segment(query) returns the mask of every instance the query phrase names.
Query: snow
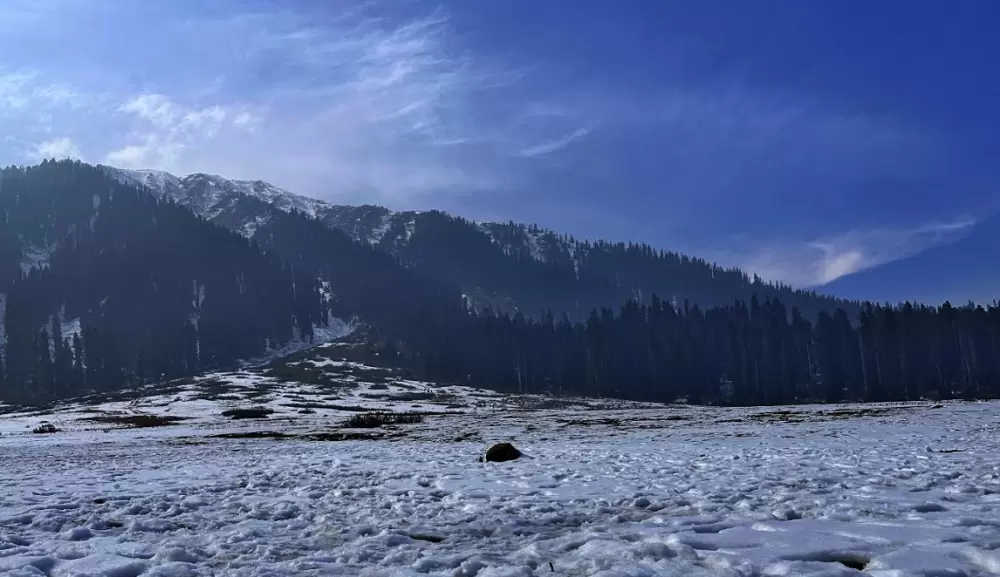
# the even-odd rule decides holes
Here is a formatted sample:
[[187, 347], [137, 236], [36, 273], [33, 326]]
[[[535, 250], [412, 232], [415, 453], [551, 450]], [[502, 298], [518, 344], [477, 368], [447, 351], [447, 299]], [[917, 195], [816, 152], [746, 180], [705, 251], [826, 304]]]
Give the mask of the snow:
[[393, 218], [395, 217], [396, 213], [389, 211], [384, 214], [379, 225], [373, 229], [369, 239], [369, 244], [377, 244], [381, 241], [392, 226]]
[[329, 281], [323, 280], [321, 282], [320, 293], [322, 297], [324, 302], [332, 302], [335, 298], [335, 294]]
[[567, 250], [574, 269], [574, 273], [577, 280], [581, 279], [580, 278], [580, 262], [577, 256], [578, 245], [575, 243], [568, 243]]
[[[69, 319], [65, 319], [63, 310], [59, 314], [56, 318], [60, 324], [60, 332], [59, 337], [63, 342], [67, 341], [71, 350], [73, 349], [73, 339], [74, 335], [82, 335], [82, 325], [80, 317]], [[50, 340], [50, 354], [54, 359], [55, 351], [55, 340]], [[43, 329], [48, 330], [50, 325], [44, 325]]]
[[81, 333], [82, 328], [81, 323], [81, 319], [79, 317], [71, 319], [65, 320], [61, 322], [61, 339], [72, 339], [73, 336]]
[[179, 189], [180, 185], [179, 179], [173, 175], [163, 171], [147, 169], [130, 171], [145, 186], [157, 191], [166, 192]]
[[[56, 317], [59, 323], [59, 337], [64, 340], [68, 339], [73, 340], [73, 335], [82, 334], [83, 326], [80, 321], [80, 317], [66, 318], [66, 306], [64, 305], [59, 309], [59, 313]], [[42, 328], [48, 329], [48, 325]]]
[[[180, 178], [165, 172], [153, 170], [127, 170], [107, 167], [124, 182], [143, 185], [153, 190], [158, 196], [171, 198], [206, 219], [215, 219], [231, 208], [238, 196], [254, 197], [285, 212], [296, 210], [312, 217], [321, 216], [326, 223], [346, 231], [354, 240], [375, 245], [380, 243], [398, 222], [402, 229], [396, 240], [402, 245], [409, 242], [416, 228], [416, 212], [399, 213], [371, 206], [357, 207], [334, 205], [324, 201], [298, 195], [260, 180], [232, 180], [216, 175], [197, 173]], [[567, 253], [578, 279], [582, 245], [559, 237], [550, 230], [538, 227], [521, 226], [523, 248], [527, 250], [534, 261], [545, 262], [547, 249], [554, 248]], [[269, 218], [265, 215], [249, 218], [235, 229], [249, 239]], [[495, 227], [507, 224], [475, 221], [474, 225], [488, 237], [492, 243], [500, 245], [493, 231]], [[385, 212], [369, 227], [366, 220], [351, 216], [376, 208]], [[510, 255], [513, 247], [504, 245], [501, 250]], [[208, 187], [198, 187], [205, 182]]]
[[[245, 195], [257, 198], [265, 202], [273, 205], [280, 210], [287, 212], [294, 210], [301, 212], [311, 217], [316, 217], [317, 209], [329, 205], [325, 202], [297, 195], [268, 183], [259, 180], [253, 181], [233, 180], [228, 182], [237, 190]], [[223, 177], [214, 177], [221, 179]]]
[[249, 219], [241, 228], [240, 233], [247, 238], [252, 238], [256, 233], [259, 228], [267, 224], [270, 220], [270, 216], [266, 215], [262, 215]]
[[[220, 374], [139, 399], [62, 406], [49, 415], [10, 414], [2, 419], [0, 486], [0, 570], [30, 575], [473, 575], [477, 577], [551, 575], [651, 576], [668, 575], [781, 576], [842, 576], [865, 574], [885, 577], [996, 574], [1000, 569], [1000, 440], [1000, 403], [969, 403], [741, 409], [723, 409], [506, 395], [462, 387], [418, 383], [337, 355], [346, 346], [335, 342], [288, 366], [328, 371], [338, 382], [324, 385], [282, 381], [259, 370]], [[373, 408], [401, 410], [395, 398], [403, 392], [437, 394], [442, 398], [422, 404], [425, 422], [371, 431], [354, 440], [306, 440], [308, 432], [337, 430], [350, 411], [334, 408], [302, 414], [287, 404], [305, 398], [337, 406], [366, 402]], [[76, 425], [81, 415], [129, 410], [188, 416], [192, 420], [152, 430]], [[478, 463], [477, 457], [489, 443], [511, 439], [528, 457], [508, 464]], [[225, 421], [217, 411], [251, 401], [282, 411], [259, 422]], [[33, 436], [22, 429], [42, 419], [58, 421], [64, 432]], [[282, 431], [286, 438], [219, 437], [235, 431]], [[205, 391], [222, 380], [230, 383], [213, 398]]]
[[541, 243], [541, 238], [545, 232], [537, 229], [534, 230], [525, 228], [524, 232], [530, 255], [533, 260], [540, 262], [545, 262], [545, 257]]
[[[402, 229], [394, 240], [401, 245], [408, 243], [416, 229], [418, 211], [399, 213], [368, 205], [359, 207], [334, 205], [324, 201], [302, 196], [260, 180], [234, 180], [215, 175], [196, 173], [181, 178], [165, 172], [154, 170], [129, 170], [106, 167], [122, 181], [148, 187], [161, 197], [171, 198], [207, 220], [214, 220], [231, 208], [239, 196], [253, 197], [286, 212], [296, 210], [311, 217], [321, 217], [327, 224], [344, 230], [356, 241], [378, 245], [397, 224]], [[521, 225], [523, 247], [535, 261], [544, 262], [548, 248], [559, 248], [561, 252], [567, 252], [578, 278], [580, 261], [579, 244], [560, 239], [549, 229]], [[236, 230], [250, 239], [269, 217], [263, 215], [246, 219]], [[474, 225], [488, 237], [492, 243], [500, 245], [492, 228], [506, 224], [475, 221]], [[370, 224], [371, 209], [383, 212], [379, 218]], [[500, 246], [506, 254], [511, 254], [512, 246]]]
[[492, 244], [496, 245], [507, 255], [526, 249], [533, 260], [544, 263], [548, 261], [547, 252], [564, 254], [574, 268], [575, 276], [579, 279], [580, 264], [584, 246], [580, 242], [558, 235], [552, 230], [532, 225], [516, 224], [516, 230], [523, 239], [519, 241], [520, 246], [502, 242], [498, 239], [495, 229], [504, 230], [510, 225], [506, 223], [474, 221], [476, 228], [488, 238]]
[[[257, 198], [287, 212], [297, 210], [311, 216], [315, 216], [318, 209], [329, 205], [325, 202], [297, 195], [263, 181], [231, 180], [220, 176], [201, 173], [194, 173], [181, 178], [163, 171], [147, 169], [131, 170], [105, 167], [122, 182], [144, 186], [150, 189], [160, 198], [170, 198], [190, 208], [203, 217], [210, 219], [217, 217], [225, 209], [233, 194], [245, 195]], [[207, 183], [209, 189], [202, 198], [191, 194], [191, 188], [201, 182]], [[257, 221], [247, 225], [245, 231], [249, 237], [261, 222]]]
[[23, 273], [28, 273], [32, 268], [36, 267], [41, 268], [47, 266], [55, 249], [55, 245], [44, 246], [40, 246], [24, 243], [22, 250], [21, 268]]
[[[279, 347], [270, 347], [264, 355], [246, 361], [246, 365], [258, 365], [267, 363], [275, 359], [287, 356], [300, 351], [310, 349], [318, 344], [336, 340], [349, 336], [355, 329], [357, 325], [357, 320], [347, 321], [334, 317], [330, 317], [326, 325], [313, 325], [313, 339], [305, 339], [297, 333], [292, 340]], [[328, 285], [324, 286], [328, 291]]]
[[416, 220], [415, 215], [419, 215], [419, 212], [413, 212], [408, 219], [405, 224], [404, 242], [408, 243], [411, 239], [416, 227]]
[[[108, 172], [124, 184], [137, 185], [148, 188], [161, 198], [167, 198], [177, 201], [182, 200], [182, 190], [181, 179], [165, 171], [149, 169], [124, 169], [109, 167], [105, 167]], [[99, 206], [99, 199], [95, 198], [95, 211]]]

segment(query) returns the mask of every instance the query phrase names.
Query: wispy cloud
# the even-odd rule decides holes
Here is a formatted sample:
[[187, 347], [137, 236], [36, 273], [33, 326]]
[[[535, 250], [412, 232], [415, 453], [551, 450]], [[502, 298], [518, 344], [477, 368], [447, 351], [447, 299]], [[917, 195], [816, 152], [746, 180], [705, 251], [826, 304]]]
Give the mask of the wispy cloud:
[[31, 108], [47, 108], [58, 107], [78, 109], [94, 99], [83, 94], [66, 84], [57, 82], [46, 82], [37, 71], [17, 71], [4, 73], [0, 69], [0, 113], [11, 114], [19, 113]]
[[364, 4], [326, 18], [290, 10], [196, 16], [186, 13], [178, 20], [162, 22], [180, 51], [190, 50], [201, 85], [153, 76], [154, 82], [113, 81], [116, 67], [108, 66], [99, 102], [94, 88], [75, 87], [52, 75], [15, 74], [0, 78], [0, 108], [16, 109], [24, 124], [35, 122], [29, 131], [66, 133], [65, 126], [38, 126], [39, 115], [81, 106], [86, 98], [93, 98], [71, 123], [88, 136], [68, 132], [94, 159], [129, 167], [151, 167], [178, 172], [211, 171], [236, 177], [269, 179], [301, 192], [330, 198], [342, 195], [395, 204], [415, 204], [423, 194], [445, 195], [511, 188], [519, 173], [510, 163], [531, 162], [576, 143], [590, 135], [594, 122], [568, 107], [536, 96], [524, 103], [508, 96], [524, 89], [525, 71], [496, 61], [486, 62], [459, 45], [447, 11], [439, 9], [419, 17], [397, 17], [374, 5]]
[[[581, 73], [559, 76], [561, 62], [547, 62], [544, 46], [519, 60], [510, 46], [484, 49], [476, 30], [456, 29], [467, 17], [442, 9], [416, 15], [413, 3], [399, 11], [377, 2], [327, 9], [320, 3], [195, 3], [53, 0], [74, 5], [71, 15], [28, 0], [0, 1], [0, 28], [6, 15], [45, 24], [46, 37], [0, 35], [0, 51], [13, 55], [23, 43], [24, 70], [0, 70], [0, 155], [5, 162], [33, 161], [43, 155], [79, 156], [114, 165], [265, 179], [298, 192], [329, 199], [507, 214], [594, 237], [608, 234], [609, 215], [630, 223], [614, 231], [654, 230], [646, 239], [666, 247], [710, 245], [724, 235], [744, 234], [758, 241], [751, 250], [727, 252], [721, 261], [744, 266], [766, 277], [808, 287], [946, 241], [971, 226], [963, 221], [918, 227], [879, 227], [838, 234], [855, 226], [861, 199], [872, 222], [899, 222], [868, 190], [898, 191], [943, 162], [941, 140], [894, 118], [853, 110], [821, 95], [779, 91], [775, 85], [740, 83], [736, 74], [694, 80], [661, 64], [643, 81], [576, 62]], [[544, 209], [513, 209], [511, 198], [536, 198], [544, 192]], [[130, 37], [129, 43], [81, 25], [77, 17]], [[281, 7], [246, 13], [247, 5]], [[761, 228], [781, 221], [781, 232]]]
[[567, 147], [590, 134], [594, 128], [587, 127], [577, 129], [557, 139], [539, 143], [523, 149], [518, 152], [518, 156], [527, 157], [535, 157], [547, 155]]
[[182, 170], [188, 156], [202, 153], [204, 148], [217, 146], [216, 140], [223, 131], [227, 132], [221, 144], [225, 143], [226, 138], [237, 138], [251, 132], [260, 120], [258, 115], [245, 106], [234, 104], [224, 106], [216, 104], [200, 107], [180, 104], [161, 94], [150, 93], [139, 95], [129, 99], [118, 107], [117, 112], [128, 117], [129, 135], [124, 146], [107, 152], [103, 161], [112, 165], [130, 168], [154, 167], [166, 170]]
[[35, 160], [52, 159], [63, 159], [67, 158], [84, 160], [81, 150], [74, 141], [67, 137], [60, 137], [37, 143], [34, 148], [33, 153]]
[[366, 193], [400, 201], [423, 193], [473, 190], [497, 186], [497, 172], [479, 155], [468, 155], [468, 147], [478, 147], [483, 155], [499, 147], [473, 109], [478, 95], [503, 85], [503, 70], [491, 71], [449, 46], [449, 21], [442, 10], [417, 19], [394, 21], [371, 15], [365, 7], [317, 25], [313, 17], [292, 12], [245, 14], [221, 19], [186, 22], [185, 32], [194, 36], [229, 37], [240, 55], [236, 66], [226, 71], [228, 83], [244, 83], [246, 100], [256, 106], [223, 101], [217, 93], [214, 100], [182, 106], [178, 98], [165, 94], [143, 94], [130, 98], [118, 110], [134, 120], [128, 143], [108, 153], [107, 163], [143, 164], [178, 171], [212, 170], [238, 176], [270, 179], [311, 194]]
[[771, 281], [779, 281], [798, 287], [814, 287], [826, 284], [844, 276], [916, 254], [931, 247], [956, 241], [968, 234], [977, 223], [976, 219], [964, 217], [952, 220], [933, 222], [911, 227], [890, 228], [886, 227], [852, 231], [808, 242], [758, 246], [744, 253], [732, 251], [717, 252], [713, 257], [722, 262], [737, 266]]

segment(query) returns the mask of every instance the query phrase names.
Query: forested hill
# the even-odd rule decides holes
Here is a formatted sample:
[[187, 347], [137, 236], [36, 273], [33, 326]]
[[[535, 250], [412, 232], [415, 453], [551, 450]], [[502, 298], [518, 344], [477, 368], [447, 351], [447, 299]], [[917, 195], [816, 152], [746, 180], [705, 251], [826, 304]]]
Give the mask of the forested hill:
[[[779, 299], [791, 309], [798, 308], [806, 317], [814, 320], [821, 311], [832, 312], [841, 307], [855, 316], [860, 309], [857, 304], [808, 291], [767, 283], [740, 270], [720, 267], [704, 260], [654, 248], [644, 244], [598, 241], [580, 241], [534, 226], [512, 223], [477, 223], [436, 211], [417, 213], [386, 213], [389, 233], [400, 230], [401, 234], [384, 234], [375, 246], [398, 256], [402, 261], [437, 278], [446, 278], [461, 288], [476, 303], [538, 318], [547, 311], [566, 312], [573, 320], [583, 320], [596, 308], [617, 306], [630, 298], [648, 304], [654, 294], [681, 307], [685, 301], [705, 307], [722, 306], [753, 297]], [[345, 230], [339, 223], [356, 221], [353, 210], [346, 210], [335, 222], [328, 218], [327, 223]]]
[[27, 168], [6, 168], [0, 174], [0, 294], [3, 300], [4, 351], [0, 387], [3, 398], [58, 396], [157, 381], [252, 357], [296, 338], [308, 338], [315, 326], [325, 326], [329, 320], [327, 299], [317, 278], [296, 270], [289, 263], [256, 247], [251, 241], [197, 217], [184, 208], [157, 199], [141, 188], [125, 185], [101, 169], [65, 160]]
[[419, 342], [445, 346], [454, 333], [444, 327], [465, 326], [473, 317], [456, 286], [401, 265], [396, 258], [297, 211], [287, 212], [258, 198], [244, 195], [233, 198], [228, 210], [210, 223], [168, 197], [153, 196], [148, 188], [125, 182], [103, 169], [76, 162], [62, 161], [0, 170], [0, 311], [4, 313], [0, 370], [0, 400], [40, 400], [141, 385], [223, 367], [283, 349], [286, 344], [307, 346], [318, 328], [328, 334], [350, 319], [362, 319], [372, 340], [399, 344]]
[[[353, 232], [332, 224], [318, 201], [286, 196], [261, 183], [245, 183], [234, 193], [213, 177], [189, 177], [158, 190], [104, 168], [66, 161], [0, 170], [0, 293], [4, 347], [0, 369], [0, 399], [36, 400], [139, 385], [229, 365], [290, 344], [307, 342], [318, 328], [328, 329], [333, 320], [359, 318], [366, 324], [364, 336], [375, 359], [407, 367], [429, 379], [511, 390], [620, 396], [647, 400], [768, 404], [812, 401], [913, 399], [930, 396], [993, 397], [1000, 390], [1000, 309], [993, 307], [862, 307], [750, 281], [741, 273], [641, 246], [576, 243], [527, 226], [477, 224], [437, 212], [396, 214], [375, 208], [337, 208], [344, 223], [359, 211]], [[506, 299], [512, 306], [471, 310], [468, 284], [488, 297]], [[656, 295], [659, 284], [702, 291], [703, 305], [670, 292]], [[380, 222], [380, 238], [356, 238], [369, 220]]]
[[180, 177], [157, 171], [131, 171], [105, 167], [122, 180], [147, 187], [162, 198], [169, 198], [208, 219], [249, 236], [270, 218], [253, 199], [284, 212], [297, 211], [392, 256], [425, 277], [450, 284], [462, 292], [470, 304], [481, 310], [487, 308], [539, 318], [547, 311], [567, 314], [572, 320], [584, 320], [594, 308], [616, 307], [629, 298], [648, 304], [654, 294], [679, 306], [686, 301], [705, 307], [730, 305], [737, 300], [748, 300], [753, 296], [776, 299], [813, 321], [820, 312], [844, 308], [853, 319], [860, 310], [858, 303], [763, 282], [739, 270], [720, 267], [700, 259], [639, 244], [581, 241], [534, 226], [514, 223], [480, 223], [438, 212], [394, 212], [380, 206], [341, 206], [299, 196], [264, 182], [230, 180], [215, 175], [197, 174]]

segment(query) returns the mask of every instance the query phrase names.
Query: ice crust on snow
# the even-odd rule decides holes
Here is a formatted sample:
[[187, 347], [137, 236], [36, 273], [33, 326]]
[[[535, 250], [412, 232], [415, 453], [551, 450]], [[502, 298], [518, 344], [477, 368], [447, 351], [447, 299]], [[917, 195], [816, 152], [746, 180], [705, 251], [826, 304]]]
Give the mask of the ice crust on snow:
[[[332, 375], [334, 383], [286, 382], [262, 370], [221, 373], [142, 397], [58, 406], [52, 414], [22, 411], [0, 416], [0, 572], [23, 575], [474, 575], [478, 577], [550, 575], [651, 576], [673, 575], [774, 576], [843, 576], [865, 574], [885, 577], [996, 575], [1000, 569], [1000, 403], [724, 409], [506, 395], [470, 388], [413, 381], [335, 354], [345, 345], [335, 343], [287, 366]], [[300, 440], [294, 433], [330, 429], [361, 408], [426, 412], [424, 423], [394, 427], [388, 439], [324, 442]], [[98, 412], [119, 414], [131, 411], [189, 417], [179, 425], [152, 429], [100, 428], [81, 420]], [[477, 463], [477, 457], [489, 443], [512, 440], [531, 458], [504, 464]], [[250, 403], [277, 411], [265, 421], [238, 422], [219, 419], [221, 408]], [[282, 431], [294, 435], [282, 440], [216, 438], [217, 433], [236, 430]], [[63, 433], [33, 436], [25, 430], [43, 418], [58, 423]], [[298, 411], [304, 400], [318, 409], [307, 415]]]

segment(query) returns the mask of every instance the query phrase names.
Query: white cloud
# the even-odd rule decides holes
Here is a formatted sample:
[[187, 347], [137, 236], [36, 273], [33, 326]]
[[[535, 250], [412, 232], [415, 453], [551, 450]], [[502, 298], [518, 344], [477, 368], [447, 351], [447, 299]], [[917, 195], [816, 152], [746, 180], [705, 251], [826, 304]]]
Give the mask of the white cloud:
[[[200, 55], [189, 82], [176, 82], [173, 69], [143, 69], [142, 91], [130, 76], [118, 76], [114, 66], [100, 72], [90, 91], [64, 83], [65, 78], [31, 72], [0, 76], [0, 110], [14, 110], [27, 143], [66, 133], [102, 163], [132, 167], [156, 168], [179, 173], [208, 171], [234, 177], [267, 179], [304, 193], [331, 198], [340, 194], [365, 195], [373, 202], [413, 204], [424, 194], [441, 195], [510, 188], [519, 173], [510, 164], [548, 155], [589, 135], [593, 123], [580, 120], [572, 109], [534, 97], [526, 105], [505, 96], [524, 77], [521, 72], [478, 60], [456, 46], [447, 13], [441, 9], [425, 16], [402, 20], [389, 18], [376, 6], [365, 5], [318, 23], [314, 15], [281, 10], [208, 19], [190, 16], [169, 26], [177, 45]], [[503, 107], [492, 111], [485, 101], [501, 102]], [[226, 38], [225, 50], [212, 39]]]
[[128, 117], [131, 130], [126, 144], [105, 154], [103, 162], [111, 165], [130, 168], [156, 168], [166, 170], [183, 171], [186, 156], [201, 154], [205, 148], [212, 148], [219, 145], [216, 139], [222, 131], [228, 130], [235, 133], [249, 131], [259, 119], [246, 106], [233, 104], [225, 106], [216, 104], [200, 107], [181, 104], [162, 94], [149, 93], [131, 97], [116, 109]]
[[144, 94], [133, 98], [121, 105], [120, 111], [134, 114], [160, 128], [172, 128], [181, 113], [177, 106], [166, 97], [159, 94]]
[[949, 221], [928, 223], [909, 228], [887, 227], [853, 231], [809, 242], [762, 246], [741, 255], [733, 252], [715, 253], [714, 260], [742, 268], [767, 280], [783, 282], [798, 287], [814, 287], [823, 285], [844, 276], [916, 254], [933, 246], [953, 242], [968, 234], [978, 221], [969, 217]]
[[236, 126], [245, 127], [252, 126], [255, 122], [255, 117], [247, 112], [242, 112], [233, 117], [233, 124]]
[[0, 110], [12, 111], [24, 108], [30, 101], [28, 93], [28, 87], [32, 78], [31, 74], [19, 73], [0, 75]]
[[69, 137], [60, 137], [36, 144], [33, 151], [33, 156], [36, 160], [51, 159], [84, 159], [79, 147]]
[[105, 163], [120, 168], [142, 168], [159, 164], [155, 159], [158, 154], [154, 152], [154, 148], [148, 145], [128, 145], [123, 148], [109, 152], [105, 157]]
[[77, 109], [93, 101], [92, 97], [82, 94], [69, 85], [44, 81], [36, 71], [21, 71], [4, 73], [0, 72], [0, 113], [14, 114], [21, 113], [34, 108], [47, 108], [60, 107]]
[[[332, 196], [339, 192], [368, 193], [401, 201], [426, 192], [468, 191], [497, 185], [497, 173], [483, 162], [466, 154], [471, 146], [496, 150], [500, 145], [483, 135], [489, 131], [469, 119], [478, 93], [500, 84], [496, 77], [448, 48], [448, 22], [443, 13], [394, 24], [361, 12], [319, 26], [293, 13], [251, 15], [218, 22], [200, 23], [199, 34], [218, 33], [245, 41], [239, 48], [249, 62], [268, 61], [270, 71], [290, 71], [271, 80], [257, 99], [268, 102], [268, 113], [252, 115], [223, 108], [185, 117], [191, 123], [244, 129], [254, 137], [241, 134], [234, 138], [224, 128], [212, 146], [202, 146], [195, 160], [183, 164], [186, 170], [210, 169], [238, 176], [271, 179], [308, 193]], [[159, 99], [146, 99], [128, 107], [161, 126], [177, 125], [176, 112]]]
[[565, 148], [575, 142], [587, 136], [592, 132], [593, 128], [579, 128], [557, 139], [539, 143], [520, 150], [517, 154], [524, 157], [535, 157], [547, 155]]
[[91, 84], [67, 85], [68, 77], [27, 72], [0, 76], [0, 128], [10, 133], [2, 113], [16, 108], [14, 121], [31, 128], [18, 136], [18, 154], [55, 135], [69, 136], [93, 159], [121, 166], [165, 169], [177, 173], [201, 171], [268, 180], [305, 194], [330, 198], [343, 195], [400, 206], [428, 205], [425, 195], [438, 195], [437, 205], [451, 205], [445, 195], [533, 189], [537, 175], [550, 170], [558, 152], [591, 140], [625, 138], [629, 146], [643, 145], [657, 157], [653, 168], [629, 172], [630, 159], [618, 154], [595, 154], [573, 170], [582, 181], [589, 170], [618, 184], [668, 192], [672, 210], [662, 217], [693, 221], [717, 211], [710, 201], [722, 197], [737, 205], [744, 189], [764, 197], [772, 192], [773, 163], [797, 163], [828, 174], [856, 174], [846, 163], [878, 163], [886, 150], [900, 150], [893, 158], [916, 158], [905, 143], [915, 140], [862, 119], [825, 114], [821, 110], [745, 90], [680, 87], [656, 99], [619, 93], [602, 94], [588, 86], [570, 86], [554, 97], [544, 79], [468, 53], [444, 11], [408, 20], [395, 20], [368, 6], [326, 20], [289, 11], [206, 18], [186, 9], [164, 20], [163, 35], [176, 47], [178, 67], [147, 65], [161, 46], [136, 47], [152, 53], [130, 55], [124, 68], [100, 63], [100, 71], [84, 70], [73, 78], [90, 78]]

